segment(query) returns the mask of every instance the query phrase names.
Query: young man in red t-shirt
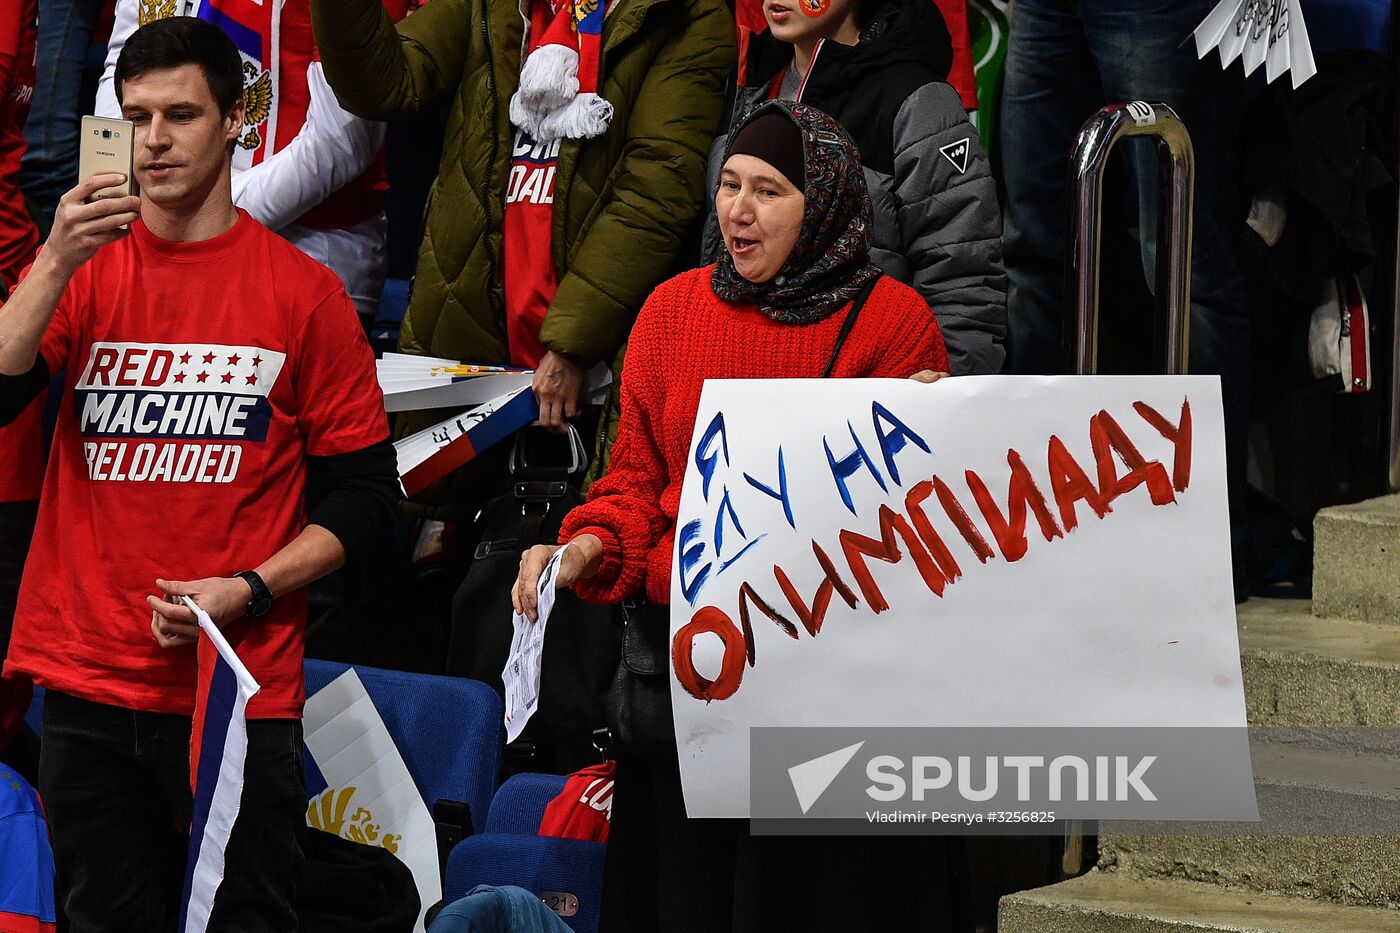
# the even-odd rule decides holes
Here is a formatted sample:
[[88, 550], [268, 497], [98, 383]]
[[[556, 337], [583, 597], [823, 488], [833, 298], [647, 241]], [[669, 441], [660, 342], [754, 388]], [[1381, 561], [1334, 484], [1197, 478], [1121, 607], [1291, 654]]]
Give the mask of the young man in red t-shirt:
[[[68, 402], [61, 412], [5, 673], [27, 676], [48, 689], [39, 778], [51, 824], [63, 906], [74, 930], [161, 930], [172, 926], [179, 907], [191, 797], [188, 755], [199, 637], [192, 612], [170, 600], [188, 594], [217, 622], [262, 689], [250, 702], [244, 791], [208, 929], [241, 932], [296, 929], [292, 896], [301, 858], [296, 834], [305, 810], [301, 717], [305, 584], [343, 564], [347, 550], [374, 536], [389, 519], [397, 489], [396, 469], [372, 359], [350, 301], [336, 276], [235, 208], [231, 197], [230, 152], [243, 120], [241, 66], [236, 49], [222, 29], [185, 16], [145, 26], [130, 37], [115, 71], [123, 112], [135, 125], [135, 173], [142, 195], [87, 202], [91, 195], [122, 180], [110, 174], [83, 180], [60, 201], [52, 234], [0, 317], [0, 406], [12, 414], [53, 372], [65, 371]], [[329, 491], [308, 515], [304, 493], [309, 479]]]

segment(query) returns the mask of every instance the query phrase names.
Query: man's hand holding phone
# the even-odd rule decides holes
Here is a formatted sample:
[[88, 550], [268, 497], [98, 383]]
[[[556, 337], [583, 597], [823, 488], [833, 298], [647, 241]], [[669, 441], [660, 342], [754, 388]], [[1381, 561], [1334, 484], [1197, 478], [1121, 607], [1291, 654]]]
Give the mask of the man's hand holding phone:
[[27, 276], [12, 292], [0, 317], [0, 374], [13, 376], [26, 374], [33, 366], [45, 331], [71, 278], [102, 246], [129, 235], [129, 225], [139, 218], [140, 198], [135, 196], [104, 198], [89, 203], [88, 199], [98, 191], [125, 183], [125, 176], [120, 173], [104, 173], [89, 176], [60, 198], [50, 234]]
[[90, 176], [61, 197], [55, 215], [54, 223], [41, 255], [56, 263], [69, 276], [90, 259], [100, 247], [125, 237], [130, 231], [130, 224], [139, 218], [140, 200], [138, 196], [110, 197], [90, 200], [96, 192], [123, 184], [127, 178], [117, 172]]

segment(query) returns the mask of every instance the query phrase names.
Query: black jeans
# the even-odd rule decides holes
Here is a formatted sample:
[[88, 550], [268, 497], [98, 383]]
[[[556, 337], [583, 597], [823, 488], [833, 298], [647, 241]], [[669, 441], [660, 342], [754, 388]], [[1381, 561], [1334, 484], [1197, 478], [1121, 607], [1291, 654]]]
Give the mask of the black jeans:
[[[190, 718], [102, 705], [49, 690], [46, 696], [39, 782], [51, 830], [61, 905], [73, 933], [156, 933], [176, 929], [187, 856], [187, 837], [192, 808], [189, 769]], [[249, 720], [245, 782], [240, 811], [227, 847], [224, 879], [217, 893], [207, 930], [246, 933], [296, 930], [294, 895], [302, 860], [300, 840], [306, 805], [300, 720]]]
[[0, 659], [8, 647], [19, 586], [37, 518], [38, 500], [0, 502]]
[[[0, 662], [5, 657], [11, 637], [13, 620], [20, 583], [36, 520], [38, 504], [36, 500], [0, 502]], [[27, 679], [2, 679], [0, 683], [0, 759], [34, 784], [37, 780], [38, 738], [19, 720], [30, 703], [32, 687]]]
[[960, 837], [751, 836], [749, 822], [739, 819], [688, 819], [676, 759], [662, 761], [620, 756], [605, 867], [601, 933], [765, 933], [798, 929], [810, 933], [969, 933], [973, 928], [964, 842]]

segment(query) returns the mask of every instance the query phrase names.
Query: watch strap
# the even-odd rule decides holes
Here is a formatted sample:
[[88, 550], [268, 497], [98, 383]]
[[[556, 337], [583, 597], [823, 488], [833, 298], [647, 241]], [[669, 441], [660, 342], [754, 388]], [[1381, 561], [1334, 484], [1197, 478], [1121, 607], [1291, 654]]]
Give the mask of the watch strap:
[[248, 570], [239, 572], [235, 576], [243, 580], [249, 585], [251, 592], [251, 597], [246, 607], [246, 614], [251, 617], [257, 617], [265, 614], [271, 607], [273, 596], [263, 580], [255, 571]]

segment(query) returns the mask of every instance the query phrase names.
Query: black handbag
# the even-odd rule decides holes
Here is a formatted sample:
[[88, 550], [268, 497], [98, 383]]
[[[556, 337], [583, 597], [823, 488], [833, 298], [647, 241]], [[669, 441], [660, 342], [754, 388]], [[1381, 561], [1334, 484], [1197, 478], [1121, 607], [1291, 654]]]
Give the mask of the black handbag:
[[[617, 616], [622, 626], [622, 654], [606, 698], [608, 730], [597, 735], [596, 744], [612, 753], [620, 752], [652, 759], [675, 757], [676, 745], [669, 680], [667, 673], [669, 658], [670, 606], [628, 600], [617, 606]], [[877, 276], [864, 286], [854, 299], [840, 330], [829, 359], [821, 374], [822, 379], [829, 376], [862, 308], [881, 276]]]
[[606, 704], [609, 735], [597, 743], [606, 750], [623, 752], [648, 758], [663, 758], [676, 753], [670, 689], [667, 675], [669, 620], [669, 606], [628, 600], [616, 606], [616, 614], [622, 626], [621, 657], [608, 692]]
[[390, 851], [380, 846], [357, 843], [334, 834], [308, 828], [300, 838], [304, 858], [296, 890], [297, 928], [304, 933], [412, 933], [417, 924], [421, 901], [412, 871]]
[[[445, 673], [483, 681], [503, 695], [502, 673], [513, 636], [511, 597], [522, 551], [534, 545], [555, 543], [563, 517], [579, 502], [578, 483], [589, 460], [577, 432], [571, 426], [567, 437], [542, 430], [521, 431], [510, 459], [511, 490], [487, 503], [476, 522], [480, 532], [471, 566], [452, 601], [452, 626]], [[588, 604], [568, 589], [560, 589], [544, 639], [539, 706], [519, 740], [507, 749], [509, 768], [566, 773], [596, 761], [593, 734], [605, 721], [604, 703], [619, 657], [621, 631], [614, 622], [612, 607]]]

